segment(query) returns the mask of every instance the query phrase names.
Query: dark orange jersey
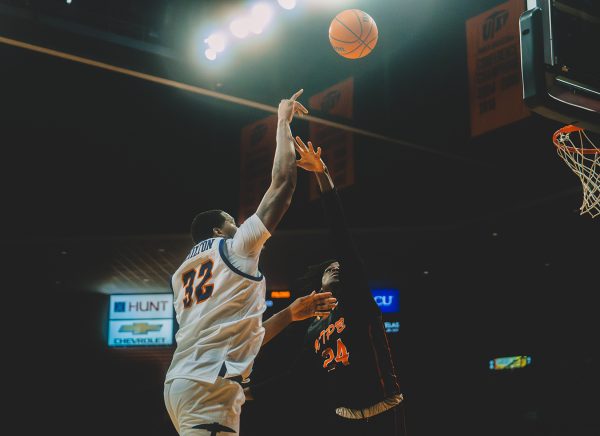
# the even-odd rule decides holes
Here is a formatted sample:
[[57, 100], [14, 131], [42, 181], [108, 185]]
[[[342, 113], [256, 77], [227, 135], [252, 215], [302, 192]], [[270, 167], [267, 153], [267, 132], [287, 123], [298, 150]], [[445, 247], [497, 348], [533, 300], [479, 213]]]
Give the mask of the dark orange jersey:
[[278, 397], [283, 389], [301, 392], [318, 392], [312, 405], [317, 408], [328, 407], [331, 412], [340, 407], [361, 409], [369, 407], [400, 392], [380, 311], [371, 294], [363, 264], [348, 230], [336, 190], [322, 195], [323, 203], [330, 226], [330, 233], [335, 254], [340, 264], [340, 286], [333, 292], [339, 303], [327, 318], [313, 320], [308, 327], [304, 341], [304, 345], [291, 370], [280, 376], [256, 384], [252, 388], [255, 397]]
[[[371, 294], [363, 264], [346, 224], [337, 192], [335, 190], [322, 195], [323, 203], [330, 226], [330, 233], [335, 255], [340, 264], [339, 285], [334, 294], [340, 304], [327, 318], [314, 320], [308, 328], [303, 352], [312, 354], [310, 364], [324, 372], [329, 402], [332, 406], [358, 409], [368, 407], [400, 392], [382, 319], [382, 315]], [[308, 359], [302, 359], [305, 366]]]

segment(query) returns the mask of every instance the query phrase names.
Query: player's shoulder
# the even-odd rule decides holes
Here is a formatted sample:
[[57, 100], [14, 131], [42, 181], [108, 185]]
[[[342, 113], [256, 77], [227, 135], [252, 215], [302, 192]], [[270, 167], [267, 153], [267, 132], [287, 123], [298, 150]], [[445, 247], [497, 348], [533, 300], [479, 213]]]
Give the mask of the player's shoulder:
[[249, 228], [259, 232], [268, 232], [268, 230], [258, 215], [254, 213], [246, 219], [244, 221], [240, 226], [238, 230], [244, 228], [244, 229]]

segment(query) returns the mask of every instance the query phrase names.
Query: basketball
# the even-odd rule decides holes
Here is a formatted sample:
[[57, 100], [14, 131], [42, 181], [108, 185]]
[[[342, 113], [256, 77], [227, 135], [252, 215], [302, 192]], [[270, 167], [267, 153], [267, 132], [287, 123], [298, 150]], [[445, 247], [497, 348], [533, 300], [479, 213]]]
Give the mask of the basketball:
[[329, 40], [334, 50], [341, 56], [350, 59], [358, 59], [366, 56], [376, 47], [378, 36], [378, 30], [375, 22], [372, 17], [363, 11], [356, 9], [350, 9], [340, 12], [332, 21], [329, 28]]

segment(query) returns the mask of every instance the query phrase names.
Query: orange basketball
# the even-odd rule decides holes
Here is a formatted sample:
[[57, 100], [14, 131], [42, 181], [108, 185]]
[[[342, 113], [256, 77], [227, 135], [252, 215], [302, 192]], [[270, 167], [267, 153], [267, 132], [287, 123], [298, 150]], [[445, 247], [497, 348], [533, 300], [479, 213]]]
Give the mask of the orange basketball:
[[332, 20], [329, 29], [329, 36], [330, 42], [334, 50], [340, 55], [346, 58], [353, 59], [361, 58], [369, 54], [375, 47], [378, 37], [378, 30], [375, 22], [369, 14], [357, 9], [349, 9], [341, 12]]

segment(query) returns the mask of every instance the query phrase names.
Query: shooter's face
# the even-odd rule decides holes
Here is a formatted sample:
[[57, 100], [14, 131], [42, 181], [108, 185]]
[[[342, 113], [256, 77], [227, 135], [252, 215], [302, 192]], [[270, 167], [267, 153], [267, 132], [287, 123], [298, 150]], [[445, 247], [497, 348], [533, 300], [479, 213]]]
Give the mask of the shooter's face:
[[225, 220], [223, 224], [217, 233], [217, 236], [221, 236], [227, 238], [233, 238], [236, 233], [238, 228], [236, 225], [234, 218], [225, 212], [222, 212], [222, 216], [223, 216]]
[[339, 262], [333, 262], [326, 268], [323, 274], [322, 279], [322, 284], [321, 286], [324, 291], [332, 291], [335, 286], [339, 283], [339, 278], [340, 266]]

